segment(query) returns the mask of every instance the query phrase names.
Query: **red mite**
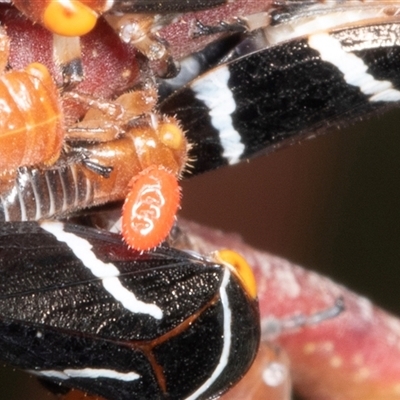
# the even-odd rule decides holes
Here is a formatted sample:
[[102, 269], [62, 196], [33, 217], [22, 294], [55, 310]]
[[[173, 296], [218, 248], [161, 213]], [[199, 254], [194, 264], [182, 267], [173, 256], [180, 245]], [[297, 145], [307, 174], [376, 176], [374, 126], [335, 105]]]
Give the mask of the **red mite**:
[[[90, 179], [93, 185], [93, 198], [84, 207], [116, 200], [126, 199], [123, 209], [122, 224], [122, 235], [129, 246], [138, 250], [147, 250], [157, 246], [168, 234], [173, 224], [180, 201], [180, 191], [177, 181], [187, 163], [188, 146], [183, 132], [175, 118], [158, 116], [151, 112], [156, 103], [155, 89], [149, 88], [127, 93], [121, 96], [102, 114], [102, 102], [91, 104], [97, 107], [90, 110], [82, 122], [68, 129], [68, 137], [70, 141], [72, 136], [78, 140], [78, 146], [71, 142], [70, 151], [84, 156], [83, 168], [93, 170]], [[106, 139], [93, 145], [89, 142], [98, 139], [102, 136]], [[86, 135], [88, 142], [84, 147], [79, 144]], [[112, 106], [116, 106], [117, 116], [107, 114], [114, 110]], [[92, 126], [96, 126], [96, 134], [90, 135]], [[78, 186], [77, 191], [83, 189]]]
[[[166, 119], [153, 113], [157, 98], [153, 87], [149, 85], [143, 89], [127, 92], [114, 101], [100, 100], [98, 93], [92, 98], [80, 90], [86, 83], [94, 80], [92, 68], [85, 72], [86, 79], [73, 90], [59, 92], [46, 68], [40, 64], [34, 64], [25, 72], [12, 70], [3, 75], [2, 80], [17, 82], [17, 76], [33, 79], [36, 86], [18, 85], [24, 89], [24, 96], [18, 96], [19, 99], [29, 97], [30, 105], [24, 105], [22, 113], [10, 114], [21, 126], [12, 120], [13, 129], [6, 118], [2, 118], [4, 135], [0, 139], [1, 148], [4, 152], [0, 161], [2, 176], [0, 180], [0, 218], [6, 220], [33, 220], [68, 216], [80, 209], [111, 201], [127, 199], [124, 214], [124, 236], [127, 243], [136, 249], [143, 250], [157, 246], [168, 233], [173, 223], [180, 197], [177, 180], [186, 164], [187, 145], [182, 130], [173, 118]], [[11, 37], [11, 52], [16, 55], [16, 44], [21, 39], [14, 27], [23, 26], [24, 39], [31, 47], [31, 59], [35, 59], [36, 41], [40, 40], [42, 48], [43, 28], [15, 17], [16, 10], [8, 7], [2, 15]], [[119, 59], [108, 57], [109, 52], [101, 47], [102, 37], [96, 29], [91, 40], [101, 57], [103, 51], [107, 51], [107, 68], [119, 69]], [[157, 181], [161, 189], [157, 200], [141, 187], [150, 181]], [[9, 37], [3, 33], [4, 50], [0, 53], [3, 67], [8, 63]], [[13, 112], [18, 110], [8, 95], [0, 92], [0, 96]], [[129, 70], [130, 78], [125, 81], [126, 86], [135, 79], [138, 67], [134, 64]], [[79, 123], [74, 122], [77, 108], [87, 113]], [[151, 224], [152, 229], [145, 229], [142, 223], [138, 229], [138, 220]], [[44, 61], [53, 70], [51, 61], [47, 57]], [[89, 64], [91, 60], [89, 53], [83, 60]], [[124, 66], [130, 53], [123, 57]], [[129, 215], [130, 210], [136, 210], [135, 216]], [[37, 101], [43, 110], [33, 106]], [[74, 195], [69, 197], [69, 190], [74, 191]], [[120, 79], [120, 89], [125, 82]], [[107, 27], [103, 20], [100, 25]]]
[[174, 222], [175, 215], [178, 209], [180, 198], [180, 190], [175, 176], [162, 167], [158, 167], [154, 165], [148, 168], [133, 178], [129, 185], [131, 189], [126, 199], [123, 207], [122, 222], [122, 230], [124, 238], [128, 245], [137, 249], [149, 249], [163, 240], [170, 230]]
[[[82, 150], [86, 155], [85, 164], [94, 170], [89, 172], [87, 167], [83, 167], [85, 174], [91, 173], [90, 181], [94, 183], [92, 204], [100, 204], [108, 201], [125, 199], [122, 216], [122, 235], [129, 246], [138, 250], [147, 250], [157, 246], [168, 234], [173, 224], [180, 202], [180, 190], [177, 181], [186, 165], [188, 146], [183, 132], [176, 121], [172, 118], [162, 118], [158, 119], [153, 116], [147, 123], [129, 130], [122, 138], [112, 141], [95, 145], [88, 145]], [[103, 166], [113, 168], [108, 177], [104, 177], [93, 171], [99, 171]]]
[[[64, 153], [53, 166], [42, 168], [18, 168], [15, 177], [0, 180], [0, 218], [7, 221], [26, 220], [35, 220], [65, 217], [80, 209], [112, 201], [127, 199], [123, 217], [124, 222], [123, 235], [128, 244], [138, 250], [144, 250], [157, 246], [168, 233], [172, 226], [180, 197], [176, 182], [186, 165], [188, 146], [182, 130], [174, 119], [146, 114], [130, 118], [130, 113], [122, 107], [129, 123], [124, 130], [124, 123], [104, 114], [98, 109], [92, 109], [83, 121], [67, 129], [68, 144]], [[139, 90], [122, 96], [109, 106], [114, 111], [113, 105], [119, 106], [126, 101], [142, 97]], [[114, 130], [116, 126], [120, 128], [121, 136], [110, 140], [115, 134]], [[153, 182], [149, 191], [148, 181]], [[95, 134], [91, 133], [94, 125]], [[140, 174], [136, 179], [131, 179]]]
[[[121, 96], [114, 103], [93, 102], [90, 110], [82, 121], [66, 128], [67, 145], [64, 153], [57, 163], [49, 167], [33, 168], [19, 168], [13, 177], [0, 179], [0, 211], [4, 220], [36, 220], [67, 216], [77, 210], [112, 201], [127, 199], [123, 211], [123, 236], [128, 244], [138, 250], [144, 250], [157, 246], [168, 234], [172, 226], [179, 203], [180, 197], [177, 181], [186, 164], [188, 147], [182, 130], [174, 119], [149, 114], [148, 108], [154, 107], [151, 90], [131, 92]], [[65, 95], [78, 100], [82, 97], [71, 92]], [[131, 111], [136, 109], [137, 116]]]
[[95, 166], [94, 171], [99, 166], [112, 167], [109, 177], [104, 177], [95, 172], [92, 179], [96, 185], [96, 192], [94, 196], [94, 204], [125, 198], [122, 216], [122, 235], [129, 246], [138, 250], [146, 250], [157, 246], [168, 234], [172, 227], [180, 202], [180, 190], [177, 181], [186, 165], [188, 146], [183, 132], [176, 121], [172, 118], [163, 118], [152, 115], [148, 121], [142, 122], [135, 128], [129, 129], [122, 138], [113, 141], [85, 147], [86, 165]]

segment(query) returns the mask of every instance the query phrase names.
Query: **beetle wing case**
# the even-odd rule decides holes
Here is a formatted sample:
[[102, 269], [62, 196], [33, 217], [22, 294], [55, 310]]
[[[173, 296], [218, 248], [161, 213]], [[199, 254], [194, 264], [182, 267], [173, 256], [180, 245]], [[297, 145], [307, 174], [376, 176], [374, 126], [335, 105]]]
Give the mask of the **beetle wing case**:
[[112, 400], [149, 399], [210, 399], [224, 391], [241, 377], [250, 366], [258, 347], [260, 331], [257, 303], [249, 299], [240, 285], [228, 268], [168, 247], [160, 247], [150, 252], [140, 253], [129, 250], [118, 235], [67, 224], [46, 222], [41, 223], [4, 223], [0, 228], [0, 353], [3, 361], [69, 387], [77, 388]]

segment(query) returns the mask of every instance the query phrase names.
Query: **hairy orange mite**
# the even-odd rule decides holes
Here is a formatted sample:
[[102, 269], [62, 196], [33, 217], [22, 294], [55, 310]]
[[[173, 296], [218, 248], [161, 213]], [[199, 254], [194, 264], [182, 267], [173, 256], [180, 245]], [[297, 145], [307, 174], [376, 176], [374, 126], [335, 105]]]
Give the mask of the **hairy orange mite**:
[[127, 196], [123, 207], [122, 220], [122, 232], [124, 239], [129, 246], [138, 250], [147, 250], [157, 246], [168, 234], [174, 222], [175, 216], [179, 206], [180, 200], [180, 189], [175, 175], [169, 172], [164, 168], [160, 166], [151, 166], [133, 178], [130, 183], [130, 190]]
[[[166, 237], [173, 224], [176, 212], [179, 206], [180, 192], [177, 181], [186, 164], [188, 147], [184, 134], [177, 120], [154, 113], [157, 97], [156, 89], [149, 84], [138, 89], [124, 93], [113, 101], [84, 94], [69, 86], [59, 93], [49, 72], [43, 64], [30, 64], [25, 71], [13, 71], [0, 75], [0, 110], [0, 126], [3, 132], [0, 136], [0, 145], [4, 154], [0, 162], [0, 192], [2, 199], [0, 218], [8, 221], [17, 220], [36, 220], [67, 217], [79, 209], [117, 200], [123, 200], [128, 196], [124, 210], [124, 235], [127, 243], [139, 250], [155, 247]], [[9, 37], [0, 31], [0, 64], [0, 72], [8, 64]], [[82, 117], [78, 122], [69, 118], [71, 106], [76, 106]], [[61, 103], [66, 109], [65, 117], [61, 111]]]

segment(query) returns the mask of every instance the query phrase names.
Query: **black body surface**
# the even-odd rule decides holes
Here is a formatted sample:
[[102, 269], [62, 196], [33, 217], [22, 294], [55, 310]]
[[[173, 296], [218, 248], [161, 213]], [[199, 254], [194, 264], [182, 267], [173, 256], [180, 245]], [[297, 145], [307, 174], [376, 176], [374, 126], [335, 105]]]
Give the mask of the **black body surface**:
[[138, 12], [147, 13], [156, 13], [179, 12], [186, 12], [204, 10], [218, 6], [226, 3], [226, 0], [154, 0], [115, 0], [112, 10], [127, 13], [131, 12], [140, 13]]
[[[141, 254], [129, 250], [118, 235], [73, 225], [62, 225], [64, 232], [82, 239], [90, 244], [97, 259], [107, 265], [111, 263], [120, 272], [117, 276], [123, 287], [135, 295], [138, 300], [158, 306], [162, 311], [162, 317], [158, 319], [150, 315], [130, 311], [105, 288], [107, 279], [116, 277], [96, 278], [68, 244], [61, 241], [35, 223], [2, 223], [0, 232], [0, 359], [15, 367], [25, 369], [67, 387], [77, 388], [113, 400], [152, 399], [186, 399], [209, 379], [218, 366], [225, 341], [224, 321], [226, 310], [220, 295], [225, 293], [231, 312], [231, 333], [228, 361], [223, 369], [205, 390], [194, 398], [205, 399], [212, 398], [224, 391], [241, 377], [251, 364], [257, 350], [260, 332], [257, 302], [250, 300], [236, 279], [231, 274], [223, 292], [220, 285], [227, 275], [225, 267], [168, 247], [160, 247], [155, 250]], [[86, 376], [88, 368], [100, 372], [101, 377]], [[118, 376], [104, 377], [104, 370], [116, 372]], [[124, 379], [130, 372], [139, 375], [134, 379]]]
[[[193, 84], [223, 68], [228, 68], [230, 76], [228, 85], [236, 105], [235, 109], [230, 115], [233, 127], [239, 134], [245, 149], [239, 158], [243, 160], [273, 151], [282, 146], [328, 131], [330, 127], [342, 126], [394, 105], [397, 102], [373, 101], [356, 86], [349, 84], [340, 70], [333, 63], [323, 60], [318, 51], [310, 47], [306, 37], [288, 41], [278, 45], [255, 52], [216, 68], [174, 93], [161, 103], [160, 108], [161, 112], [177, 116], [186, 132], [187, 139], [193, 144], [191, 168], [187, 173], [188, 177], [211, 170], [231, 163], [222, 156], [224, 150], [220, 138], [220, 132], [211, 124], [210, 109], [202, 100], [198, 98], [192, 88]], [[382, 30], [386, 30], [396, 36], [400, 30], [400, 24], [392, 24], [388, 27], [384, 25], [369, 28], [368, 35], [364, 36], [363, 27], [331, 32], [330, 35], [340, 41], [343, 49], [354, 54], [368, 66], [367, 72], [377, 80], [389, 80], [395, 89], [400, 87], [400, 48], [397, 43], [390, 44], [383, 35]]]

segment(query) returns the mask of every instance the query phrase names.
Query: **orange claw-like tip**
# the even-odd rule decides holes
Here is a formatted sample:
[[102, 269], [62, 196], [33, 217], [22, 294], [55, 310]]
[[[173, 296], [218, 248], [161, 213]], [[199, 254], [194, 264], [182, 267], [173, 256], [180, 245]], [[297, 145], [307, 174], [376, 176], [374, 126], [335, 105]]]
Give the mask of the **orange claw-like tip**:
[[180, 203], [180, 188], [175, 175], [169, 172], [162, 167], [154, 166], [150, 166], [132, 179], [129, 185], [130, 189], [124, 204], [122, 214], [122, 234], [124, 239], [129, 246], [140, 251], [147, 250], [156, 247], [167, 236], [173, 225], [176, 213]]
[[228, 265], [233, 273], [237, 276], [243, 287], [249, 296], [251, 298], [255, 299], [257, 296], [257, 287], [255, 278], [250, 266], [244, 257], [235, 251], [227, 249], [223, 249], [215, 252], [215, 256], [218, 261]]
[[81, 36], [91, 31], [95, 26], [98, 16], [94, 10], [78, 1], [61, 1], [57, 0], [55, 1], [50, 1], [43, 14], [43, 25], [52, 32], [64, 36]]

